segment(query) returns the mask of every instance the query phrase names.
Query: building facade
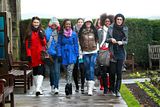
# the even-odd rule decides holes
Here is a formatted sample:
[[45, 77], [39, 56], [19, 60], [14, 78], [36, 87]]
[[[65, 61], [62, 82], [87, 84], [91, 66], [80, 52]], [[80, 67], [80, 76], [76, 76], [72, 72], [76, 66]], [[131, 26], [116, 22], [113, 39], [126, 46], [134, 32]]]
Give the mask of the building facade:
[[12, 47], [13, 49], [13, 53], [12, 51], [13, 57], [16, 61], [17, 60], [20, 58], [20, 36], [19, 31], [20, 27], [19, 29], [19, 25], [21, 18], [21, 0], [0, 0], [0, 12], [4, 12], [5, 11], [10, 12], [11, 16], [12, 24], [12, 38], [10, 38], [12, 42], [14, 45], [11, 45], [14, 47]]

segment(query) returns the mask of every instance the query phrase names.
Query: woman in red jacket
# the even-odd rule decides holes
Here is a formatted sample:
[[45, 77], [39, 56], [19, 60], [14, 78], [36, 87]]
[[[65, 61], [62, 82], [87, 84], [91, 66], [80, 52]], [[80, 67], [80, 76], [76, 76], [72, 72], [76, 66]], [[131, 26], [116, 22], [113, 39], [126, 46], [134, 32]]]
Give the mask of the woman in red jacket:
[[41, 59], [41, 52], [44, 47], [45, 45], [46, 47], [46, 40], [44, 32], [42, 29], [40, 21], [40, 18], [38, 17], [33, 17], [31, 23], [31, 25], [28, 30], [28, 33], [25, 40], [26, 46], [26, 48], [27, 58], [29, 62], [33, 69], [33, 76], [34, 82], [36, 89], [36, 96], [41, 95], [42, 95], [42, 91], [41, 88], [43, 80], [44, 68], [44, 63]]

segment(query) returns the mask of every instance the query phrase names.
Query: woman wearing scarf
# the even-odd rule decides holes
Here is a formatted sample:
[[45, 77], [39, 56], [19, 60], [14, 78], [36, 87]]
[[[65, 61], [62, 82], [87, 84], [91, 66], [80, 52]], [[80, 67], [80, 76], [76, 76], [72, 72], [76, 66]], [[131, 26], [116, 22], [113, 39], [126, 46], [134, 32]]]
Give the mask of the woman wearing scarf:
[[[104, 50], [108, 51], [108, 43], [105, 43], [106, 37], [107, 39], [107, 35], [108, 27], [113, 23], [114, 19], [114, 16], [112, 15], [108, 15], [108, 17], [106, 13], [102, 14], [100, 17], [101, 23], [102, 29], [101, 27], [98, 31], [99, 43], [100, 46], [99, 47], [100, 49], [106, 51]], [[104, 88], [104, 94], [107, 94], [109, 87], [108, 88], [109, 84], [109, 66], [107, 66], [99, 64], [99, 71], [100, 69], [99, 73], [100, 71], [99, 75], [100, 74], [99, 78], [100, 82], [100, 90], [103, 90]]]
[[120, 97], [120, 93], [119, 93], [121, 85], [122, 75], [122, 69], [123, 63], [125, 59], [125, 52], [126, 54], [124, 47], [128, 42], [128, 28], [129, 27], [125, 26], [125, 17], [121, 14], [117, 14], [114, 19], [114, 24], [113, 24], [108, 28], [107, 37], [106, 41], [109, 43], [109, 48], [111, 52], [111, 56], [110, 69], [110, 80], [111, 84], [110, 88], [112, 92], [116, 94], [116, 97]]
[[59, 86], [60, 70], [60, 63], [62, 63], [58, 61], [57, 52], [57, 48], [58, 34], [60, 27], [58, 19], [56, 17], [52, 17], [49, 22], [48, 25], [48, 26], [45, 31], [46, 35], [47, 44], [48, 50], [47, 50], [49, 55], [51, 55], [53, 60], [53, 62], [49, 61], [47, 63], [49, 69], [50, 79], [51, 93], [54, 94], [58, 94], [59, 92]]
[[69, 19], [65, 19], [62, 24], [60, 32], [58, 38], [58, 54], [59, 60], [62, 60], [62, 66], [63, 64], [66, 72], [67, 70], [67, 77], [66, 79], [67, 83], [65, 87], [65, 92], [67, 96], [72, 94], [72, 74], [74, 66], [75, 62], [76, 64], [77, 58], [79, 55], [78, 41], [78, 37], [76, 33], [76, 32], [73, 31], [73, 27], [71, 21]]

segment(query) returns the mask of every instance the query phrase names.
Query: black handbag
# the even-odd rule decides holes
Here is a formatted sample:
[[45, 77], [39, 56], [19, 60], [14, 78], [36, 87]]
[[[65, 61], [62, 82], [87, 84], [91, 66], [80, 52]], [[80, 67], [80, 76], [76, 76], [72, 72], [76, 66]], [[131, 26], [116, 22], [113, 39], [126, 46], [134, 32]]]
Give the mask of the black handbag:
[[48, 54], [46, 48], [44, 48], [41, 52], [41, 58], [43, 62], [51, 61], [49, 62], [53, 63], [54, 62], [52, 56]]

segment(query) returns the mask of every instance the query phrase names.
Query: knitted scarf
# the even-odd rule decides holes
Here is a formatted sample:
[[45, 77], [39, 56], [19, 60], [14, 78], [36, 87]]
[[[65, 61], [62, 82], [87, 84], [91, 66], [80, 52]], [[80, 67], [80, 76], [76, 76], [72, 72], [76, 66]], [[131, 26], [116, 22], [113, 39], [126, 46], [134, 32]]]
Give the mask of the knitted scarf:
[[66, 37], [70, 37], [72, 34], [72, 29], [66, 30], [65, 28], [64, 30], [64, 34]]

